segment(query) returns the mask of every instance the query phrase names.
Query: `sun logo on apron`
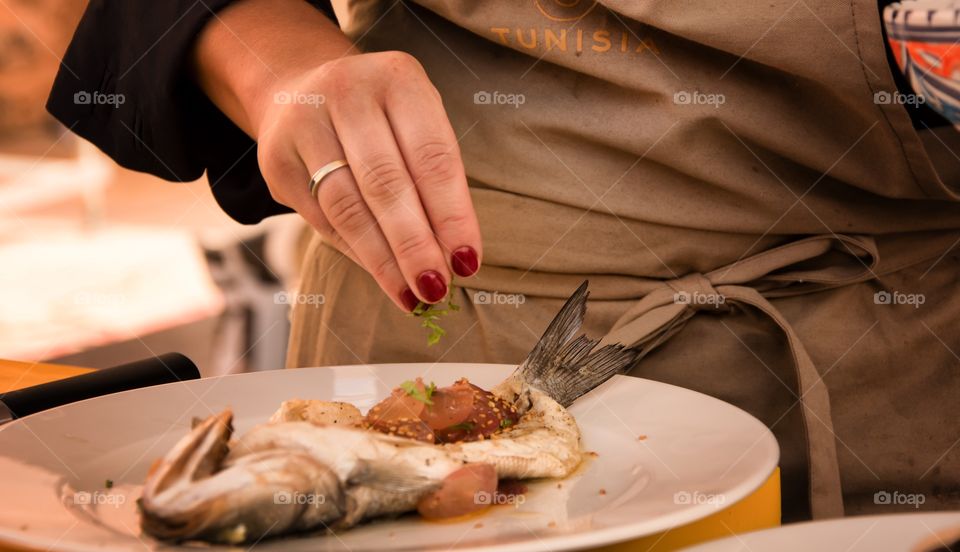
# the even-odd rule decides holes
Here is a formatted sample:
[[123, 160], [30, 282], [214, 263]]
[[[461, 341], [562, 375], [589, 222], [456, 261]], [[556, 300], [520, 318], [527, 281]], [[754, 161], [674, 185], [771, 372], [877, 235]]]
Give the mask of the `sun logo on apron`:
[[568, 22], [577, 21], [585, 16], [597, 6], [596, 0], [533, 0], [537, 8], [545, 17], [551, 20], [561, 22]]

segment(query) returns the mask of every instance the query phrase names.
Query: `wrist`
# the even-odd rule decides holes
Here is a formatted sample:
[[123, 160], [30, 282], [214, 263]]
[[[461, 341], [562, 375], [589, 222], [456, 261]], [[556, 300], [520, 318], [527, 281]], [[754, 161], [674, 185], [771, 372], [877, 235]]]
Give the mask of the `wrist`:
[[192, 57], [195, 80], [217, 107], [254, 139], [259, 135], [264, 117], [275, 102], [276, 94], [295, 86], [298, 80], [327, 61], [355, 53], [350, 42], [333, 22], [303, 0], [242, 0], [225, 9], [201, 31], [194, 48]]
[[256, 139], [260, 136], [264, 120], [269, 119], [271, 109], [287, 104], [306, 101], [303, 97], [310, 94], [320, 94], [316, 89], [316, 79], [309, 78], [323, 67], [321, 62], [296, 63], [287, 62], [282, 68], [244, 77], [243, 83], [239, 85], [245, 92], [240, 93], [243, 97], [244, 110], [250, 122], [252, 136]]

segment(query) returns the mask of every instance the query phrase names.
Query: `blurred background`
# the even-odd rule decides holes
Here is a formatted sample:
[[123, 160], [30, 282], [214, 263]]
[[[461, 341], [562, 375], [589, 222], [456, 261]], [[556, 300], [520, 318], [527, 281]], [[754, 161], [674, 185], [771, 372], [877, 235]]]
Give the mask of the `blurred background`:
[[297, 215], [275, 217], [257, 226], [243, 226], [229, 219], [216, 205], [205, 177], [192, 183], [172, 183], [121, 168], [88, 143], [70, 133], [45, 112], [44, 105], [62, 54], [86, 5], [86, 0], [0, 0], [0, 359], [55, 362], [90, 367], [106, 367], [170, 351], [182, 352], [194, 360], [205, 375], [283, 368], [288, 332], [289, 297], [284, 291], [296, 288], [297, 268], [295, 252], [307, 229]]

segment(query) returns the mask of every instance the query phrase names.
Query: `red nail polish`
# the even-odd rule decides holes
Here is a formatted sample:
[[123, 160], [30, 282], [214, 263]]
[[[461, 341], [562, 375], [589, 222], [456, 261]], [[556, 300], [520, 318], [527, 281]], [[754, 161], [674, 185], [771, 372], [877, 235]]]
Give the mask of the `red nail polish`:
[[461, 277], [467, 277], [476, 273], [479, 267], [479, 260], [476, 252], [471, 246], [464, 246], [452, 251], [451, 264], [454, 272]]
[[436, 303], [443, 299], [447, 293], [447, 286], [442, 277], [438, 272], [432, 270], [428, 270], [421, 273], [417, 278], [417, 285], [421, 295], [428, 303]]
[[413, 311], [419, 303], [419, 300], [410, 288], [405, 288], [400, 295], [401, 302], [408, 311]]

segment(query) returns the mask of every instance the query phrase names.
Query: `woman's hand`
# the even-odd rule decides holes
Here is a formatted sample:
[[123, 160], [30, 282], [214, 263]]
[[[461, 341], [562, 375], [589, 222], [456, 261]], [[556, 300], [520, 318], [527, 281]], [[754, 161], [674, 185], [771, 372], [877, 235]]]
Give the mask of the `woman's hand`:
[[[446, 296], [452, 270], [460, 276], [471, 276], [479, 266], [480, 236], [455, 135], [444, 112], [440, 97], [415, 58], [395, 51], [343, 57], [276, 83], [258, 129], [258, 156], [261, 170], [275, 200], [296, 210], [335, 247], [366, 269], [398, 304], [410, 311], [419, 300], [434, 304]], [[350, 169], [335, 170], [322, 180], [315, 199], [307, 188], [312, 172], [337, 159], [347, 159]]]
[[[306, 32], [304, 6], [315, 17], [326, 20], [301, 0], [274, 2], [244, 0], [207, 26], [198, 41], [196, 65], [200, 84], [219, 107], [258, 141], [258, 162], [273, 199], [296, 210], [331, 244], [368, 271], [398, 306], [411, 311], [419, 301], [436, 304], [446, 296], [452, 273], [467, 277], [479, 269], [481, 250], [479, 226], [471, 202], [456, 137], [445, 114], [439, 95], [414, 57], [398, 52], [355, 54], [338, 29], [327, 21]], [[330, 173], [320, 184], [316, 198], [309, 193], [310, 175], [330, 162], [346, 159], [350, 166]], [[344, 45], [342, 56], [330, 55], [332, 41]], [[307, 54], [319, 34], [324, 42], [315, 45], [316, 55]], [[281, 45], [266, 38], [281, 32]], [[226, 45], [232, 35], [238, 44]], [[296, 36], [313, 37], [297, 42]]]

